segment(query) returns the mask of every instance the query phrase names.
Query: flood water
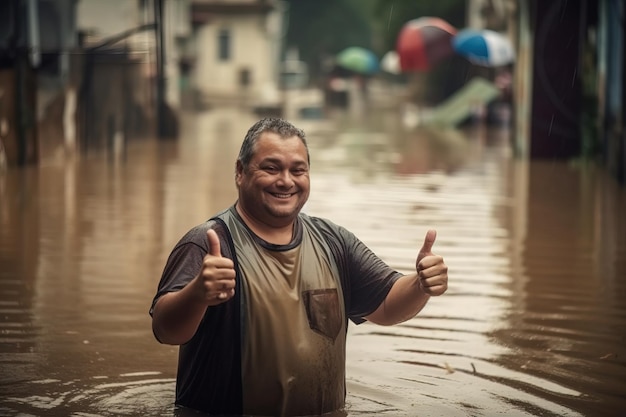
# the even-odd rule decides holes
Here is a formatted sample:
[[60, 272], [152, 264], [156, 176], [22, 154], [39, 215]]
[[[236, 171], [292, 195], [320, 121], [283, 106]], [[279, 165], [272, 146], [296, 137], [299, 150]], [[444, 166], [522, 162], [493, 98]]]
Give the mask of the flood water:
[[[433, 298], [419, 316], [399, 326], [350, 325], [347, 350], [348, 415], [402, 416], [619, 416], [626, 408], [626, 193], [597, 168], [557, 161], [519, 161], [511, 157], [506, 129], [471, 128], [463, 131], [403, 132], [394, 120], [381, 117], [366, 124], [306, 122], [312, 160], [312, 193], [304, 211], [344, 224], [395, 268], [410, 272], [427, 228], [438, 229], [434, 252], [443, 255], [449, 267], [449, 290], [444, 296]], [[0, 416], [173, 416], [177, 348], [158, 344], [153, 338], [148, 310], [169, 251], [184, 232], [235, 201], [234, 160], [245, 133], [256, 117], [232, 108], [185, 117], [178, 141], [144, 140], [130, 143], [121, 154], [103, 153], [72, 161], [45, 160], [41, 166], [9, 171], [0, 177]]]

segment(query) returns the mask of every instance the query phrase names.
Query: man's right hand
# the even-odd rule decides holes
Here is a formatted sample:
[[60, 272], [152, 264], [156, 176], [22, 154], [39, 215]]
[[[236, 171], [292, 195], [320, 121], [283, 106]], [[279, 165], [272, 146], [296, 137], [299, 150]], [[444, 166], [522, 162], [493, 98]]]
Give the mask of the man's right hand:
[[203, 298], [207, 301], [209, 306], [217, 305], [225, 302], [232, 298], [235, 294], [236, 274], [233, 261], [231, 259], [221, 256], [221, 250], [219, 238], [214, 230], [208, 229], [207, 235], [209, 246], [209, 253], [204, 257], [202, 269], [197, 280], [202, 292]]

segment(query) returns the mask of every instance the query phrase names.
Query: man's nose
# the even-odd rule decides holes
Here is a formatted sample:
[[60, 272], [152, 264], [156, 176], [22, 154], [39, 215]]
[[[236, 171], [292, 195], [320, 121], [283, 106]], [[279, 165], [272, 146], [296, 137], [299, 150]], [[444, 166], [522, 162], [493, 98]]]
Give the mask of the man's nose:
[[278, 181], [277, 181], [279, 185], [285, 187], [290, 188], [294, 185], [294, 181], [291, 172], [288, 170], [283, 170], [279, 175]]

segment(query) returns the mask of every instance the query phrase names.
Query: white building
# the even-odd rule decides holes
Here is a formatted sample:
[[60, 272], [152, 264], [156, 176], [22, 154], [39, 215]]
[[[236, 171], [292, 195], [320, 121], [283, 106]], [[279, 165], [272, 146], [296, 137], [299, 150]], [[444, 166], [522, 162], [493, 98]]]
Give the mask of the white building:
[[192, 20], [194, 27], [194, 52], [189, 51], [195, 58], [190, 82], [198, 89], [203, 100], [211, 102], [229, 101], [256, 106], [265, 106], [279, 103], [278, 85], [279, 63], [282, 36], [284, 31], [282, 21], [283, 9], [280, 2], [273, 0], [192, 0]]
[[[271, 105], [278, 102], [278, 81], [281, 41], [284, 30], [282, 23], [284, 10], [279, 0], [164, 0], [164, 64], [167, 104], [177, 110], [181, 105], [181, 95], [195, 91], [202, 102], [233, 102], [256, 106]], [[78, 4], [78, 24], [80, 29], [87, 30], [92, 42], [106, 38], [154, 20], [154, 0], [135, 1], [123, 0], [80, 0]], [[144, 53], [148, 70], [154, 71], [155, 36], [153, 32], [147, 31], [128, 38], [125, 42], [137, 53]]]

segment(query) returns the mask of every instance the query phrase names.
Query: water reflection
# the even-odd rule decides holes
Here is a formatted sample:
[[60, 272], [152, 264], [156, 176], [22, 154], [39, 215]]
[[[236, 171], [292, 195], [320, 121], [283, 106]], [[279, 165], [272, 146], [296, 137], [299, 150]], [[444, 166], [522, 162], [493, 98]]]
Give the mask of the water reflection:
[[[436, 225], [439, 235], [435, 250], [446, 254], [454, 279], [447, 297], [433, 300], [423, 314], [406, 324], [391, 328], [366, 325], [351, 329], [348, 371], [350, 392], [359, 414], [367, 412], [392, 415], [454, 415], [535, 414], [576, 415], [576, 411], [544, 398], [549, 396], [576, 399], [582, 395], [578, 391], [543, 378], [529, 375], [524, 369], [503, 367], [499, 359], [513, 353], [510, 348], [492, 340], [496, 328], [509, 326], [506, 320], [518, 283], [513, 284], [515, 256], [509, 249], [519, 229], [505, 227], [505, 215], [522, 215], [506, 182], [506, 172], [525, 173], [527, 168], [507, 157], [507, 136], [505, 131], [489, 132], [490, 136], [461, 136], [456, 132], [441, 139], [447, 132], [420, 131], [420, 137], [399, 138], [393, 171], [364, 157], [367, 179], [355, 181], [353, 155], [346, 154], [345, 161], [352, 176], [345, 179], [342, 174], [320, 175], [317, 171], [313, 177], [314, 192], [325, 197], [312, 200], [307, 208], [311, 213], [330, 217], [352, 229], [380, 255], [398, 269], [409, 271], [427, 228]], [[360, 407], [362, 402], [378, 404], [373, 409]]]
[[[626, 194], [599, 170], [552, 161], [527, 163], [510, 158], [507, 130], [402, 131], [392, 116], [380, 113], [363, 125], [339, 119], [333, 127], [302, 121], [308, 133], [313, 166], [311, 199], [304, 208], [308, 213], [328, 217], [352, 230], [395, 268], [409, 271], [428, 227], [438, 228], [436, 251], [445, 255], [452, 276], [448, 295], [433, 300], [419, 317], [396, 327], [352, 326], [348, 341], [348, 415], [614, 415], [624, 410], [626, 309], [623, 304], [626, 249]], [[235, 201], [234, 162], [242, 138], [255, 117], [232, 108], [185, 118], [183, 139], [173, 142], [146, 141], [128, 144], [123, 155], [97, 155], [63, 164], [47, 160], [41, 167], [10, 171], [0, 179], [0, 415], [181, 415], [173, 407], [176, 348], [157, 344], [152, 337], [147, 311], [167, 254], [183, 232]]]

